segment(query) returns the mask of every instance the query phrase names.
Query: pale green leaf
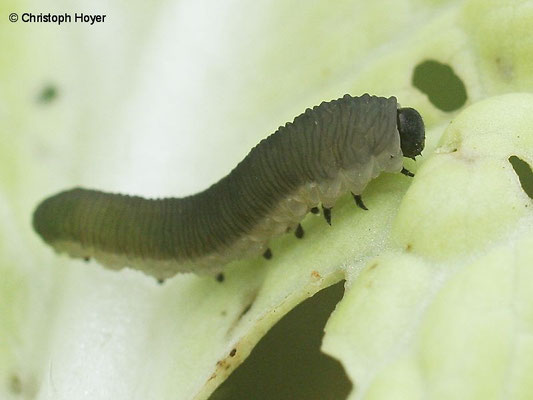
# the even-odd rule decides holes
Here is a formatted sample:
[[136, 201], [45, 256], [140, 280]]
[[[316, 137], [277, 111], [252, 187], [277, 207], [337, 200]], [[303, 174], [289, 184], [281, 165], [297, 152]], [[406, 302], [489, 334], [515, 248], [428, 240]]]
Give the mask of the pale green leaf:
[[[533, 166], [533, 101], [530, 94], [496, 95], [533, 90], [533, 44], [529, 33], [533, 18], [532, 1], [396, 1], [223, 2], [165, 1], [146, 3], [58, 3], [51, 0], [45, 3], [8, 1], [0, 5], [0, 215], [0, 393], [1, 399], [204, 399], [212, 393], [248, 355], [264, 334], [295, 306], [322, 289], [346, 278], [346, 294], [327, 324], [323, 349], [341, 362], [354, 386], [349, 398], [387, 399], [446, 398], [532, 398], [532, 328], [533, 205], [508, 159], [513, 155]], [[371, 183], [363, 195], [369, 211], [358, 210], [348, 196], [335, 205], [332, 228], [312, 214], [302, 222], [307, 236], [301, 242], [289, 235], [273, 241], [274, 260], [244, 260], [230, 265], [222, 285], [211, 278], [180, 275], [160, 286], [140, 273], [107, 271], [94, 262], [87, 264], [54, 255], [31, 230], [31, 212], [40, 199], [59, 190], [76, 185], [153, 196], [180, 196], [200, 191], [229, 172], [254, 144], [308, 107], [349, 93], [356, 96], [365, 92], [398, 98], [401, 104], [421, 111], [427, 125], [427, 143], [423, 159], [405, 162], [416, 178], [386, 173]], [[9, 12], [107, 13], [106, 22], [99, 25], [10, 23]], [[230, 379], [213, 398], [276, 398], [276, 382], [270, 392], [237, 395]], [[439, 68], [424, 69], [423, 88], [414, 82], [416, 68], [430, 59], [450, 68], [454, 76], [442, 76]], [[251, 374], [260, 380], [269, 366], [260, 366]], [[456, 101], [463, 84], [467, 102]], [[443, 110], [439, 103], [460, 105]], [[296, 325], [290, 329], [304, 331], [309, 327]], [[305, 364], [299, 368], [321, 370]], [[311, 386], [310, 378], [299, 386]]]

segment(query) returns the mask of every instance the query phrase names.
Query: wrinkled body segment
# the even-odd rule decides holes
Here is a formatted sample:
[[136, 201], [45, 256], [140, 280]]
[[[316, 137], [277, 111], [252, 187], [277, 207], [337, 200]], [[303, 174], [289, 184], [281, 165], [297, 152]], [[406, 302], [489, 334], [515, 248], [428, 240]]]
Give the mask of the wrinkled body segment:
[[60, 252], [66, 252], [73, 257], [94, 258], [108, 267], [119, 269], [125, 266], [141, 270], [162, 280], [180, 272], [218, 272], [229, 261], [266, 251], [270, 239], [296, 227], [311, 209], [320, 205], [330, 209], [341, 195], [348, 191], [360, 195], [367, 184], [382, 172], [398, 172], [402, 170], [403, 157], [397, 125], [398, 104], [395, 98], [383, 98], [366, 95], [355, 97], [347, 96], [309, 109], [259, 143], [231, 173], [206, 190], [193, 196], [151, 200], [78, 188], [60, 193], [43, 201], [34, 213], [34, 227], [47, 243]]

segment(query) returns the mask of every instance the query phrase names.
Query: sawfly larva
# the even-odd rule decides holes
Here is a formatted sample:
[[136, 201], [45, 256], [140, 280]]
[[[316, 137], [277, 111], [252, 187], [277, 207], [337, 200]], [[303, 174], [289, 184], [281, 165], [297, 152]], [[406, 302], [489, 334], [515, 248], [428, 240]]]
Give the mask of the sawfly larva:
[[43, 201], [34, 212], [33, 225], [40, 236], [58, 252], [65, 252], [74, 257], [94, 258], [105, 266], [115, 269], [126, 267], [137, 269], [162, 280], [181, 272], [212, 273], [220, 272], [224, 264], [235, 259], [262, 253], [267, 259], [273, 255], [267, 244], [270, 239], [293, 229], [298, 238], [304, 235], [300, 222], [309, 211], [317, 213], [320, 205], [327, 222], [331, 224], [331, 209], [341, 195], [350, 190], [358, 206], [366, 209], [360, 195], [368, 183], [382, 172], [400, 172], [412, 176], [403, 166], [403, 157], [413, 158], [423, 151], [425, 138], [424, 125], [420, 114], [412, 108], [399, 108], [395, 97], [385, 98], [366, 94], [359, 97], [345, 96], [309, 109], [259, 143], [229, 174], [203, 192], [183, 198], [150, 199], [77, 188], [60, 193]]

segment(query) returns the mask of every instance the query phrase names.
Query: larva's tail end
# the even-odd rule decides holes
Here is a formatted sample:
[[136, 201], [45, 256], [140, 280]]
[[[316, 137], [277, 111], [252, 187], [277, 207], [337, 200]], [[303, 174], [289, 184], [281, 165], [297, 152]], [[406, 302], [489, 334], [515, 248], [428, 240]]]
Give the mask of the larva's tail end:
[[77, 218], [79, 210], [83, 208], [79, 206], [79, 199], [87, 193], [86, 189], [75, 188], [70, 190], [62, 192], [47, 198], [37, 205], [32, 216], [32, 225], [34, 230], [46, 244], [50, 246], [57, 254], [67, 254], [69, 257], [89, 261], [93, 256], [92, 252], [85, 247], [76, 233], [74, 222]]
[[32, 216], [32, 226], [35, 231], [47, 244], [52, 245], [55, 241], [60, 240], [65, 236], [64, 227], [65, 219], [70, 217], [76, 204], [70, 200], [76, 198], [81, 189], [76, 188], [71, 190], [59, 193], [43, 200], [35, 209]]
[[54, 219], [52, 213], [53, 208], [50, 203], [52, 198], [48, 198], [38, 204], [38, 205], [34, 211], [32, 217], [32, 225], [34, 230], [46, 243], [50, 244], [53, 236], [54, 236], [52, 231], [53, 219]]

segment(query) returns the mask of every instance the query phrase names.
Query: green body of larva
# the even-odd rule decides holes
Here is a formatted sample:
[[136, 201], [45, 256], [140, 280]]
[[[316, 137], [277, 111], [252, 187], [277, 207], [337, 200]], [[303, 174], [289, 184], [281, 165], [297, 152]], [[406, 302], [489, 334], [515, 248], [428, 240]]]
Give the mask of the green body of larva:
[[[126, 266], [139, 269], [159, 279], [167, 278], [179, 272], [218, 272], [225, 263], [252, 253], [264, 252], [269, 239], [297, 226], [310, 209], [321, 204], [326, 208], [332, 207], [338, 197], [347, 191], [359, 195], [371, 179], [383, 171], [398, 172], [402, 170], [402, 157], [418, 155], [423, 147], [423, 123], [417, 112], [411, 109], [416, 115], [414, 121], [418, 137], [402, 136], [397, 124], [403, 124], [396, 99], [364, 95], [356, 98], [347, 95], [340, 99], [323, 103], [305, 112], [259, 143], [230, 174], [206, 190], [194, 196], [151, 200], [78, 188], [63, 192], [44, 200], [35, 211], [33, 219], [34, 228], [48, 244], [75, 257], [93, 257], [108, 267], [119, 269]], [[409, 154], [404, 150], [410, 146]]]

